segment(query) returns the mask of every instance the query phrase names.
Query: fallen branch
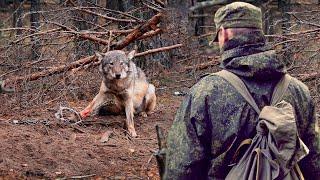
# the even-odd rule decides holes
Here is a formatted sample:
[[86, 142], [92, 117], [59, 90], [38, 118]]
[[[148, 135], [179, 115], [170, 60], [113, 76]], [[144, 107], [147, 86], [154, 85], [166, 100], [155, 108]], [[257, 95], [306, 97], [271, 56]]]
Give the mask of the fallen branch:
[[75, 176], [68, 177], [71, 179], [82, 179], [96, 176], [96, 174], [89, 174], [89, 175]]
[[128, 45], [135, 40], [142, 36], [142, 35], [150, 30], [150, 27], [156, 26], [159, 23], [162, 16], [162, 13], [158, 13], [150, 19], [144, 24], [136, 28], [122, 40], [111, 46], [111, 49], [115, 49], [118, 50], [122, 49]]
[[166, 1], [164, 2], [160, 0], [155, 0], [155, 3], [159, 4], [161, 7], [166, 7], [164, 6], [168, 3]]
[[129, 19], [121, 19], [108, 16], [98, 13], [85, 9], [81, 8], [75, 8], [77, 9], [84, 12], [95, 15], [99, 17], [101, 17], [108, 20], [112, 21], [123, 22], [132, 23], [137, 22], [137, 20]]
[[3, 31], [14, 31], [19, 30], [32, 31], [33, 32], [37, 30], [29, 28], [22, 27], [20, 28], [10, 28], [0, 29], [1, 33]]
[[71, 33], [76, 35], [81, 38], [93, 41], [104, 45], [108, 45], [109, 43], [109, 42], [105, 40], [89, 34], [84, 32], [80, 32], [76, 31], [71, 28], [59, 23], [53, 22], [51, 23], [53, 24], [60, 27], [62, 29], [67, 31], [67, 33]]
[[165, 51], [181, 47], [184, 45], [182, 44], [177, 44], [175, 45], [164, 47], [154, 49], [148, 50], [147, 51], [135, 54], [135, 57], [143, 56], [146, 55], [159, 52]]
[[12, 82], [19, 83], [23, 81], [32, 81], [36, 80], [40, 78], [49, 76], [73, 69], [78, 67], [83, 66], [96, 60], [95, 56], [89, 56], [76, 61], [71, 63], [67, 65], [62, 65], [52, 68], [48, 70], [43, 70], [45, 71], [35, 73], [25, 76], [20, 76], [11, 78], [4, 80], [5, 84], [9, 84], [9, 82]]
[[57, 28], [55, 29], [51, 29], [47, 31], [43, 31], [36, 33], [31, 34], [23, 37], [17, 40], [12, 42], [13, 43], [17, 43], [24, 40], [24, 39], [28, 39], [26, 38], [32, 37], [38, 35], [48, 34], [53, 32], [57, 32], [57, 31], [61, 30], [61, 28]]
[[103, 39], [99, 38], [95, 36], [90, 35], [85, 33], [81, 33], [78, 35], [82, 38], [90, 40], [104, 45], [108, 45], [109, 43], [110, 42]]
[[159, 27], [158, 29], [150, 31], [145, 33], [141, 36], [138, 38], [137, 39], [139, 40], [147, 38], [152, 37], [163, 32], [162, 31]]

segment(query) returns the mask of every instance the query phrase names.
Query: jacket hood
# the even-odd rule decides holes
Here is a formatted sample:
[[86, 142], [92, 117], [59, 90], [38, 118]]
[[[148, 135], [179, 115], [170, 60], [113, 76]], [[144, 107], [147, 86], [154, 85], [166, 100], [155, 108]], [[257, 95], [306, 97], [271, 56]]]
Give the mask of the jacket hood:
[[268, 80], [279, 79], [282, 75], [286, 73], [285, 65], [277, 58], [275, 51], [265, 46], [264, 43], [260, 43], [256, 44], [252, 44], [246, 45], [239, 47], [234, 48], [224, 51], [222, 55], [222, 62], [220, 66], [224, 69], [230, 71], [239, 76], [261, 80]]

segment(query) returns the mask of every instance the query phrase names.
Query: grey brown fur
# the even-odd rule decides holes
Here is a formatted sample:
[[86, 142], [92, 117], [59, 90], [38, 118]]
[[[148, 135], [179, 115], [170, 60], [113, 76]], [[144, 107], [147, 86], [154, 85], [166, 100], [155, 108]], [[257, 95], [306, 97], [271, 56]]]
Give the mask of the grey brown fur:
[[107, 110], [113, 113], [120, 113], [124, 111], [126, 115], [126, 122], [129, 133], [131, 136], [136, 137], [137, 135], [134, 126], [134, 122], [133, 120], [134, 114], [141, 113], [145, 116], [155, 109], [156, 101], [155, 88], [152, 84], [148, 83], [144, 72], [131, 61], [134, 56], [135, 51], [130, 52], [127, 56], [124, 51], [116, 50], [114, 51], [110, 51], [104, 54], [96, 53], [96, 55], [101, 62], [99, 69], [103, 79], [101, 84], [99, 93], [87, 107], [80, 113], [82, 117], [86, 117], [92, 112], [103, 104], [107, 99], [110, 94], [114, 97], [115, 103], [107, 108]]

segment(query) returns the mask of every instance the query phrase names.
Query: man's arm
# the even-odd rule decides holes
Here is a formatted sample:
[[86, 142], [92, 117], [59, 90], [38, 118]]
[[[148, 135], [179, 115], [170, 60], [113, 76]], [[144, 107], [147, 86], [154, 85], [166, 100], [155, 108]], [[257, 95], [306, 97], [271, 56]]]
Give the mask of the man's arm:
[[308, 125], [306, 130], [302, 137], [301, 137], [304, 143], [306, 144], [310, 151], [308, 155], [299, 163], [303, 173], [306, 179], [312, 179], [319, 178], [320, 176], [320, 142], [319, 125], [318, 120], [316, 116], [314, 103], [312, 101], [310, 97], [307, 110], [308, 114]]
[[210, 146], [211, 142], [210, 129], [208, 126], [210, 124], [205, 107], [205, 103], [202, 98], [195, 100], [193, 99], [192, 95], [188, 95], [184, 100], [181, 105], [176, 115], [175, 119], [171, 128], [168, 134], [167, 140], [166, 161], [165, 172], [164, 179], [205, 179], [207, 178], [210, 160]]

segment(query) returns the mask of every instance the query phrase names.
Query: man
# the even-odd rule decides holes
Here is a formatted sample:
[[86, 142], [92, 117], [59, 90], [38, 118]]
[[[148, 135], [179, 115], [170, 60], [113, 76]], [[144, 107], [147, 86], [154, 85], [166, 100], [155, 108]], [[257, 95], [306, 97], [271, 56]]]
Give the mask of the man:
[[[181, 104], [167, 138], [166, 162], [164, 179], [224, 179], [230, 170], [230, 165], [236, 150], [242, 141], [255, 136], [258, 115], [255, 111], [230, 83], [216, 75], [210, 75], [205, 77], [192, 87], [189, 93]], [[273, 50], [268, 49], [262, 29], [262, 15], [260, 9], [248, 3], [235, 2], [219, 9], [215, 15], [215, 22], [217, 29], [217, 38], [222, 54], [221, 67], [235, 74], [244, 82], [260, 109], [270, 103], [274, 87], [286, 73], [286, 69]], [[309, 153], [299, 164], [306, 179], [315, 179], [320, 177], [320, 142], [318, 124], [315, 115], [315, 108], [307, 87], [297, 79], [293, 78], [283, 98], [294, 107], [299, 135], [309, 149]]]

